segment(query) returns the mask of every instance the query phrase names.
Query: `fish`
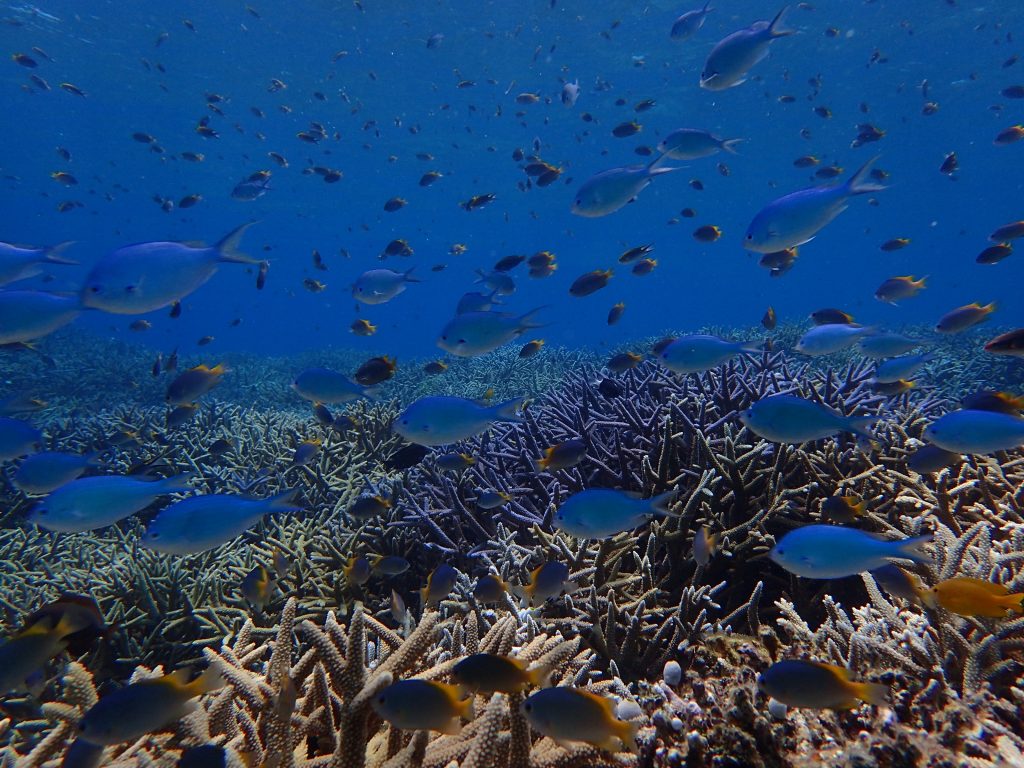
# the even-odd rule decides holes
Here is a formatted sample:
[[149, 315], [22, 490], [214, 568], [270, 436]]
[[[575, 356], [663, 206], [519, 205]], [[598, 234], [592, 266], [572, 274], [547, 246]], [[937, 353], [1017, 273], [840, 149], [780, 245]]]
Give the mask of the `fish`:
[[314, 439], [310, 439], [301, 442], [295, 449], [292, 458], [291, 467], [306, 466], [313, 462], [319, 454], [321, 447], [321, 441]]
[[976, 263], [989, 265], [997, 263], [1008, 257], [1014, 252], [1011, 243], [1000, 243], [987, 247], [980, 252], [976, 258]]
[[508, 592], [508, 586], [497, 574], [488, 574], [481, 577], [474, 586], [473, 597], [477, 602], [483, 604], [504, 602]]
[[225, 684], [225, 680], [215, 667], [209, 667], [198, 677], [189, 683], [190, 670], [185, 668], [160, 677], [141, 680], [107, 693], [87, 711], [78, 724], [78, 738], [95, 745], [113, 745], [135, 740], [177, 721], [189, 713], [191, 700], [198, 696], [217, 690]]
[[382, 462], [385, 467], [393, 471], [404, 471], [420, 463], [430, 451], [426, 446], [415, 444], [411, 444], [402, 447]]
[[657, 260], [649, 258], [643, 258], [636, 262], [630, 271], [635, 275], [640, 276], [650, 274], [657, 265]]
[[902, 237], [900, 238], [894, 238], [885, 242], [880, 246], [880, 250], [887, 252], [892, 252], [906, 247], [911, 241], [909, 238]]
[[47, 530], [59, 532], [76, 533], [99, 529], [113, 524], [147, 507], [161, 496], [192, 490], [187, 483], [190, 475], [180, 475], [153, 480], [144, 480], [122, 475], [105, 475], [78, 478], [59, 487], [44, 498], [30, 513], [29, 521]]
[[586, 457], [587, 447], [585, 441], [578, 439], [570, 439], [546, 448], [543, 457], [535, 461], [535, 468], [537, 472], [567, 469], [577, 465]]
[[571, 495], [556, 510], [553, 524], [555, 528], [582, 539], [605, 539], [625, 531], [633, 530], [658, 515], [672, 515], [670, 505], [675, 495], [674, 491], [643, 500], [638, 494], [608, 489], [588, 489]]
[[798, 250], [795, 248], [789, 248], [780, 251], [764, 254], [760, 258], [758, 264], [762, 267], [768, 269], [770, 277], [780, 277], [789, 271], [793, 266], [798, 256]]
[[495, 269], [488, 274], [478, 270], [476, 270], [480, 278], [474, 282], [482, 283], [496, 295], [510, 295], [515, 292], [516, 288], [515, 283], [511, 276]]
[[759, 675], [757, 683], [760, 690], [780, 702], [788, 706], [817, 709], [852, 709], [862, 701], [877, 706], [884, 706], [888, 696], [888, 688], [883, 684], [853, 681], [847, 669], [833, 665], [810, 660], [789, 659], [776, 662]]
[[926, 441], [946, 450], [960, 454], [988, 454], [1003, 450], [1009, 450], [1024, 446], [1024, 419], [1004, 413], [982, 410], [959, 410], [948, 413], [929, 424], [925, 429], [922, 437]]
[[921, 446], [913, 453], [907, 457], [907, 464], [909, 468], [920, 474], [933, 474], [956, 464], [962, 463], [962, 453], [949, 451], [932, 444], [926, 444]]
[[389, 576], [395, 576], [400, 575], [408, 571], [411, 566], [409, 562], [406, 558], [399, 556], [392, 555], [390, 556], [375, 556], [371, 562], [373, 571], [377, 573]]
[[643, 360], [643, 356], [632, 352], [625, 352], [613, 355], [606, 364], [606, 368], [613, 373], [622, 373], [635, 367]]
[[0, 241], [0, 286], [5, 286], [13, 282], [39, 275], [47, 265], [76, 265], [80, 263], [64, 256], [63, 252], [73, 245], [73, 241], [66, 241], [53, 246], [40, 247], [20, 246]]
[[611, 168], [593, 175], [583, 183], [575, 194], [571, 208], [573, 214], [588, 218], [602, 217], [615, 212], [634, 200], [657, 176], [681, 169], [663, 166], [664, 156], [660, 156], [650, 164]]
[[354, 518], [363, 520], [376, 518], [382, 515], [388, 510], [392, 508], [392, 501], [379, 494], [373, 495], [366, 494], [357, 498], [346, 510], [346, 514]]
[[1009, 614], [1024, 615], [1024, 593], [1012, 593], [1005, 585], [971, 577], [955, 577], [938, 582], [925, 595], [925, 601], [930, 604], [939, 606], [952, 613], [966, 617], [1006, 618]]
[[984, 350], [992, 354], [1012, 356], [1022, 358], [1024, 358], [1024, 328], [1019, 328], [999, 335], [987, 342], [984, 346]]
[[347, 585], [362, 585], [369, 581], [373, 567], [367, 558], [353, 556], [341, 570]]
[[261, 564], [256, 566], [243, 577], [240, 586], [240, 590], [244, 598], [257, 613], [262, 613], [272, 597], [274, 585], [273, 577], [265, 566]]
[[626, 306], [624, 302], [618, 302], [610, 308], [607, 318], [607, 325], [615, 325], [621, 318], [624, 312]]
[[383, 206], [384, 211], [389, 212], [395, 212], [406, 206], [408, 201], [406, 199], [399, 197], [393, 197], [386, 201]]
[[220, 384], [223, 376], [230, 371], [222, 363], [210, 368], [203, 364], [182, 372], [170, 383], [164, 400], [170, 405], [175, 406], [192, 404], [201, 397]]
[[993, 142], [996, 146], [1004, 146], [1015, 143], [1024, 138], [1024, 125], [1017, 124], [998, 132]]
[[903, 355], [922, 345], [919, 341], [897, 333], [878, 332], [874, 334], [864, 336], [860, 338], [858, 343], [861, 351], [865, 356], [876, 360]]
[[0, 695], [27, 689], [28, 680], [38, 674], [49, 660], [63, 651], [67, 646], [69, 636], [89, 626], [84, 615], [73, 612], [64, 612], [55, 623], [52, 616], [44, 615], [28, 621], [25, 627], [0, 644]]
[[612, 130], [612, 136], [619, 138], [624, 138], [632, 136], [642, 131], [642, 125], [635, 121], [630, 121], [617, 124]]
[[47, 407], [47, 403], [39, 399], [23, 393], [17, 393], [0, 399], [0, 416], [10, 416], [28, 413], [33, 413], [42, 410]]
[[230, 197], [234, 199], [247, 202], [256, 200], [262, 197], [271, 189], [270, 185], [271, 175], [270, 171], [259, 171], [242, 180], [235, 185], [230, 193]]
[[694, 559], [698, 566], [703, 568], [707, 566], [718, 549], [719, 542], [717, 534], [711, 534], [707, 526], [703, 526], [695, 533], [693, 544], [693, 551]]
[[824, 405], [789, 394], [779, 394], [762, 398], [740, 414], [740, 421], [754, 433], [773, 442], [797, 444], [831, 436], [841, 432], [851, 432], [871, 440], [872, 435], [868, 428], [872, 423], [879, 420], [879, 416], [845, 416]]
[[721, 229], [714, 225], [705, 225], [696, 229], [693, 233], [693, 238], [701, 242], [713, 242], [719, 239], [722, 233]]
[[471, 454], [465, 453], [452, 452], [437, 457], [435, 461], [436, 466], [444, 471], [457, 472], [467, 469], [475, 464], [476, 460]]
[[364, 319], [357, 319], [350, 325], [350, 331], [356, 335], [366, 337], [372, 336], [377, 331], [377, 326], [373, 324], [368, 320]]
[[370, 305], [376, 305], [386, 303], [406, 290], [407, 284], [421, 282], [412, 275], [414, 267], [404, 272], [398, 272], [388, 269], [379, 269], [369, 270], [361, 274], [352, 285], [352, 295], [357, 301]]
[[0, 461], [12, 460], [37, 451], [42, 443], [42, 433], [28, 422], [23, 420], [7, 417], [0, 417]]
[[377, 356], [366, 361], [353, 373], [353, 378], [357, 383], [366, 387], [372, 387], [392, 378], [397, 368], [396, 359], [385, 356]]
[[773, 307], [769, 305], [762, 318], [761, 323], [766, 330], [774, 330], [777, 325], [777, 318], [776, 313]]
[[881, 588], [891, 596], [899, 597], [912, 603], [920, 604], [924, 602], [925, 590], [919, 578], [914, 574], [891, 563], [869, 571], [872, 577]]
[[512, 500], [513, 496], [507, 493], [499, 491], [483, 490], [478, 490], [474, 503], [478, 508], [488, 510], [496, 509], [505, 505]]
[[526, 585], [512, 587], [513, 591], [528, 603], [539, 605], [551, 598], [556, 597], [566, 590], [576, 586], [569, 580], [569, 567], [563, 563], [553, 560], [548, 560], [530, 573], [530, 577]]
[[915, 280], [911, 275], [890, 278], [884, 281], [875, 292], [875, 298], [881, 301], [895, 305], [899, 301], [912, 297], [925, 287], [926, 277]]
[[461, 718], [469, 720], [473, 718], [472, 697], [463, 699], [460, 687], [429, 680], [409, 679], [395, 682], [373, 697], [371, 704], [375, 712], [395, 728], [410, 730], [431, 730], [453, 735], [461, 731]]
[[866, 508], [866, 504], [860, 497], [851, 495], [832, 496], [822, 499], [820, 510], [821, 519], [834, 523], [847, 524], [854, 522], [864, 515]]
[[767, 57], [770, 44], [776, 39], [794, 34], [794, 30], [781, 27], [782, 19], [789, 7], [785, 5], [771, 21], [757, 21], [748, 27], [736, 31], [719, 41], [714, 47], [707, 58], [700, 75], [700, 86], [706, 90], [719, 91], [739, 85], [746, 81], [750, 69]]
[[724, 139], [705, 130], [682, 128], [671, 131], [657, 146], [657, 151], [670, 158], [680, 160], [693, 160], [713, 155], [721, 151], [731, 154], [737, 154], [736, 147], [744, 139]]
[[546, 342], [542, 339], [537, 339], [526, 342], [520, 350], [518, 356], [520, 359], [524, 359], [532, 357], [538, 353], [543, 347]]
[[1014, 395], [1010, 393], [990, 390], [980, 390], [961, 399], [960, 404], [964, 410], [984, 410], [1005, 413], [1016, 416], [1024, 410], [1024, 396]]
[[562, 90], [560, 96], [561, 103], [568, 108], [574, 107], [578, 99], [580, 90], [578, 79], [571, 83], [567, 82], [563, 84]]
[[744, 240], [744, 247], [749, 250], [765, 254], [799, 246], [812, 240], [828, 224], [846, 209], [852, 197], [884, 190], [885, 186], [867, 180], [877, 156], [868, 161], [844, 184], [813, 187], [788, 194], [773, 201], [760, 210], [748, 226]]
[[893, 358], [884, 361], [877, 364], [875, 374], [875, 383], [888, 384], [912, 378], [923, 365], [935, 358], [931, 353], [923, 353]]
[[540, 690], [525, 699], [520, 705], [520, 711], [529, 723], [532, 729], [562, 744], [570, 742], [583, 742], [612, 753], [622, 751], [638, 754], [636, 738], [639, 728], [639, 723], [619, 720], [615, 714], [615, 702], [611, 699], [576, 687], [560, 686]]
[[206, 494], [189, 497], [163, 508], [144, 530], [140, 543], [144, 548], [168, 554], [181, 555], [195, 554], [215, 548], [237, 537], [260, 521], [266, 514], [301, 510], [295, 502], [298, 489], [289, 489], [269, 498], [259, 499], [229, 494]]
[[478, 695], [483, 694], [503, 693], [510, 694], [519, 693], [531, 686], [541, 686], [546, 684], [551, 673], [551, 669], [543, 665], [531, 667], [529, 663], [513, 657], [488, 653], [478, 653], [467, 656], [455, 664], [452, 670], [452, 679], [466, 692]]
[[670, 38], [677, 42], [682, 42], [690, 38], [695, 34], [703, 27], [707, 14], [715, 10], [710, 7], [710, 0], [707, 0], [702, 8], [688, 11], [677, 17], [672, 26], [670, 32]]
[[613, 272], [610, 270], [595, 270], [586, 273], [578, 277], [572, 284], [569, 289], [569, 293], [576, 297], [581, 297], [588, 296], [606, 286], [609, 280], [612, 276]]
[[482, 405], [472, 400], [450, 396], [426, 396], [418, 399], [400, 413], [393, 426], [393, 430], [409, 442], [431, 447], [450, 444], [480, 434], [488, 429], [497, 421], [521, 422], [521, 418], [515, 413], [524, 405], [524, 398], [517, 398], [494, 405]]
[[948, 334], [959, 333], [969, 329], [982, 322], [986, 321], [996, 308], [994, 301], [984, 306], [976, 302], [956, 308], [943, 315], [935, 326], [935, 332]]
[[445, 372], [448, 368], [448, 365], [442, 360], [435, 360], [427, 363], [423, 366], [422, 370], [429, 375], [438, 375]]
[[27, 343], [48, 335], [74, 321], [80, 314], [84, 308], [78, 297], [35, 290], [2, 290], [0, 294], [0, 345]]
[[188, 296], [211, 278], [221, 263], [260, 264], [259, 260], [251, 258], [238, 250], [239, 243], [253, 222], [248, 222], [231, 231], [212, 247], [178, 242], [149, 242], [126, 246], [102, 256], [86, 276], [80, 295], [82, 306], [117, 314], [142, 314], [168, 306]]
[[758, 341], [732, 342], [724, 340], [716, 336], [699, 334], [679, 337], [665, 347], [657, 357], [658, 361], [674, 373], [684, 374], [704, 372], [724, 364], [737, 355], [744, 353], [760, 351], [762, 343]]
[[298, 375], [292, 384], [292, 389], [302, 398], [312, 402], [318, 402], [326, 404], [342, 404], [349, 403], [364, 397], [372, 397], [375, 393], [373, 389], [362, 386], [342, 374], [326, 368], [311, 368], [303, 371]]
[[426, 585], [420, 592], [422, 605], [424, 609], [437, 604], [448, 597], [457, 584], [459, 572], [449, 564], [441, 563], [429, 574]]
[[942, 173], [948, 176], [952, 176], [960, 168], [959, 164], [958, 157], [956, 152], [949, 152], [944, 158], [939, 170]]
[[544, 326], [535, 321], [535, 315], [546, 307], [539, 307], [522, 315], [494, 311], [480, 312], [467, 312], [457, 315], [443, 327], [436, 345], [445, 351], [458, 357], [476, 357], [492, 351], [508, 343], [526, 331]]
[[1024, 237], [1024, 220], [1020, 220], [997, 227], [989, 236], [989, 240], [995, 243], [1000, 243]]
[[460, 298], [456, 308], [456, 314], [464, 314], [470, 312], [486, 312], [491, 310], [493, 305], [499, 303], [496, 301], [497, 291], [493, 290], [491, 293], [487, 294], [476, 292], [467, 292]]
[[842, 578], [878, 568], [888, 563], [890, 559], [905, 559], [924, 564], [931, 564], [931, 558], [923, 547], [932, 540], [932, 534], [890, 541], [858, 529], [841, 526], [813, 524], [794, 529], [779, 539], [769, 554], [770, 559], [791, 573], [807, 578], [820, 579]]
[[19, 465], [12, 478], [12, 483], [24, 493], [36, 495], [46, 494], [77, 478], [88, 469], [99, 465], [100, 461], [97, 454], [79, 454], [55, 451], [47, 451], [30, 455]]

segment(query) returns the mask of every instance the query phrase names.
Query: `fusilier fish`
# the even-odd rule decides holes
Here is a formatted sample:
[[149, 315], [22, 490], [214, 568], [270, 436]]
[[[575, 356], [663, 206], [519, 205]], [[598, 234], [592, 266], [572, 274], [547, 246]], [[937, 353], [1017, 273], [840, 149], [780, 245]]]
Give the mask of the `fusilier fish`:
[[857, 326], [846, 324], [835, 323], [829, 324], [817, 325], [810, 329], [800, 338], [795, 346], [796, 352], [813, 357], [836, 353], [852, 346], [865, 337], [875, 332], [873, 328]]
[[588, 489], [574, 494], [565, 500], [555, 513], [554, 527], [579, 538], [594, 539], [608, 538], [624, 531], [635, 529], [655, 516], [672, 514], [669, 508], [675, 492], [670, 492], [651, 498], [643, 499], [639, 495], [613, 489]]
[[88, 468], [100, 464], [96, 454], [83, 455], [56, 451], [47, 451], [30, 455], [19, 466], [12, 479], [13, 484], [24, 493], [40, 495], [48, 493], [77, 478]]
[[445, 325], [437, 342], [440, 348], [459, 357], [473, 357], [491, 352], [509, 342], [528, 330], [544, 326], [534, 320], [535, 316], [542, 308], [538, 308], [519, 316], [511, 313], [495, 312], [468, 312], [458, 315]]
[[878, 420], [878, 416], [845, 416], [824, 405], [789, 394], [780, 394], [762, 398], [740, 414], [741, 422], [758, 435], [774, 442], [796, 444], [831, 436], [841, 432], [851, 432], [869, 438], [873, 437], [867, 427]]
[[952, 452], [964, 454], [987, 454], [1002, 450], [1009, 450], [1024, 446], [1024, 419], [1004, 413], [982, 410], [960, 410], [945, 414], [924, 429], [923, 439], [941, 448]]
[[259, 260], [252, 258], [237, 250], [242, 237], [250, 226], [251, 222], [233, 230], [212, 247], [179, 242], [148, 242], [122, 247], [102, 257], [88, 274], [81, 292], [81, 305], [116, 314], [141, 314], [169, 306], [192, 293], [211, 278], [221, 263], [260, 264]]
[[598, 173], [586, 180], [578, 190], [571, 207], [571, 212], [582, 217], [595, 218], [611, 214], [633, 201], [651, 182], [656, 176], [678, 170], [677, 168], [661, 166], [665, 156], [661, 156], [646, 166], [641, 165], [613, 168]]
[[673, 159], [684, 160], [696, 159], [712, 155], [720, 151], [736, 154], [735, 146], [744, 140], [740, 139], [724, 139], [704, 130], [684, 128], [671, 131], [659, 144], [656, 150]]
[[724, 90], [741, 84], [746, 81], [748, 71], [768, 56], [770, 43], [778, 38], [793, 34], [793, 30], [780, 27], [782, 18], [788, 9], [787, 5], [779, 11], [772, 21], [760, 20], [727, 36], [716, 44], [707, 58], [700, 76], [700, 86], [708, 90], [717, 91]]
[[26, 421], [7, 417], [0, 417], [0, 461], [14, 459], [33, 452], [40, 446], [42, 439], [42, 433]]
[[141, 539], [142, 546], [156, 551], [178, 555], [194, 554], [212, 549], [233, 539], [257, 523], [268, 513], [300, 510], [294, 500], [298, 492], [292, 488], [269, 498], [262, 499], [226, 494], [206, 494], [185, 498], [162, 509], [147, 527]]
[[658, 356], [659, 361], [673, 372], [682, 374], [703, 372], [719, 366], [741, 353], [759, 351], [762, 343], [757, 341], [741, 342], [731, 342], [712, 335], [689, 335], [677, 338], [665, 347]]
[[930, 353], [922, 353], [893, 358], [881, 362], [876, 366], [875, 379], [878, 383], [893, 383], [905, 379], [910, 379], [918, 372], [921, 367], [935, 357]]
[[414, 267], [404, 272], [398, 272], [388, 269], [379, 269], [369, 270], [361, 274], [353, 284], [352, 289], [353, 298], [360, 302], [370, 305], [374, 305], [386, 303], [404, 291], [408, 283], [421, 282], [412, 276]]
[[889, 563], [890, 559], [906, 559], [925, 564], [932, 562], [923, 546], [932, 540], [931, 534], [893, 541], [880, 538], [867, 532], [850, 527], [815, 524], [802, 526], [784, 535], [770, 552], [769, 557], [776, 563], [795, 575], [816, 579], [835, 579], [873, 570]]
[[673, 24], [670, 33], [671, 39], [677, 42], [681, 42], [688, 39], [701, 29], [705, 21], [707, 14], [714, 10], [710, 6], [710, 0], [707, 0], [702, 8], [688, 11], [680, 15]]
[[813, 187], [788, 194], [768, 204], [753, 219], [747, 230], [744, 243], [745, 249], [766, 254], [796, 247], [810, 241], [829, 223], [847, 208], [851, 197], [884, 190], [883, 185], [868, 181], [871, 168], [877, 157], [867, 161], [845, 184]]
[[84, 308], [78, 297], [32, 290], [1, 290], [0, 295], [0, 344], [11, 344], [26, 343], [44, 337], [75, 320]]
[[495, 421], [520, 422], [521, 418], [516, 414], [525, 401], [522, 397], [494, 405], [484, 405], [469, 399], [447, 396], [428, 396], [417, 399], [399, 415], [392, 428], [409, 442], [427, 446], [447, 445], [477, 435], [491, 427]]
[[330, 404], [342, 404], [352, 402], [362, 397], [370, 397], [375, 391], [371, 388], [363, 387], [342, 374], [326, 368], [312, 368], [299, 373], [292, 385], [293, 390], [302, 398], [314, 402]]
[[16, 281], [32, 277], [40, 274], [46, 265], [52, 264], [61, 265], [75, 265], [79, 263], [62, 256], [64, 250], [74, 243], [69, 241], [50, 247], [35, 248], [0, 242], [0, 287]]
[[189, 476], [183, 475], [154, 480], [146, 480], [120, 475], [109, 475], [80, 478], [63, 485], [49, 494], [31, 513], [30, 521], [47, 530], [74, 533], [106, 527], [145, 508], [159, 497], [166, 494], [189, 491], [191, 487], [185, 482]]

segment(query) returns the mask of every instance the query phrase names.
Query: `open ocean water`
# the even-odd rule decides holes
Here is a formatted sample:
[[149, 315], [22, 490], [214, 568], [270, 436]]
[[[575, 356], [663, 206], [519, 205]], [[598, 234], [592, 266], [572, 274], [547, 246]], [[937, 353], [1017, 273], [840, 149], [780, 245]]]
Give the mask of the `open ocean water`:
[[0, 90], [5, 108], [0, 148], [0, 758], [5, 766], [508, 766], [1024, 766], [1024, 300], [1020, 254], [1024, 106], [1023, 5], [955, 0], [665, 3], [499, 2], [6, 2], [0, 3]]

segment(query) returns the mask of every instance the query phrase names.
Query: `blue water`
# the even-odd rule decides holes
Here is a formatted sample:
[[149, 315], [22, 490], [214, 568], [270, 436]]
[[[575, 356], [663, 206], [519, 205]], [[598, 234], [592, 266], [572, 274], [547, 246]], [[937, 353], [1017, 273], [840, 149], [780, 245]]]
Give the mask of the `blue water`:
[[[439, 355], [434, 341], [462, 292], [476, 289], [474, 272], [511, 253], [556, 252], [559, 270], [549, 280], [529, 280], [524, 266], [513, 272], [519, 290], [505, 301], [512, 312], [548, 304], [542, 336], [551, 344], [601, 347], [669, 329], [755, 325], [771, 303], [782, 320], [800, 320], [824, 305], [844, 308], [866, 323], [888, 326], [934, 321], [947, 310], [970, 301], [997, 301], [999, 324], [1022, 325], [1021, 256], [985, 268], [973, 262], [992, 228], [1022, 217], [1020, 171], [1024, 145], [994, 146], [995, 133], [1024, 119], [1024, 102], [1001, 97], [1003, 87], [1024, 82], [1024, 62], [1003, 66], [1017, 52], [1024, 6], [1013, 2], [974, 4], [916, 0], [864, 3], [835, 0], [789, 11], [788, 24], [801, 33], [775, 42], [749, 83], [716, 94], [697, 87], [701, 65], [714, 43], [728, 33], [779, 10], [775, 2], [722, 2], [693, 40], [675, 44], [667, 34], [681, 7], [674, 3], [478, 2], [381, 3], [253, 2], [259, 19], [240, 2], [176, 3], [162, 9], [144, 2], [64, 2], [0, 6], [0, 47], [7, 55], [39, 46], [54, 58], [31, 71], [4, 57], [0, 76], [5, 108], [0, 196], [5, 241], [44, 244], [71, 239], [83, 269], [54, 268], [52, 282], [24, 284], [73, 291], [94, 259], [119, 245], [148, 240], [215, 240], [243, 221], [260, 221], [244, 238], [243, 251], [272, 260], [265, 291], [258, 292], [250, 269], [226, 264], [213, 280], [185, 300], [181, 319], [153, 312], [151, 331], [132, 335], [128, 317], [86, 313], [77, 326], [165, 349], [212, 335], [209, 357], [237, 349], [268, 354], [341, 345], [417, 358]], [[811, 153], [850, 172], [877, 152], [891, 183], [872, 206], [864, 196], [805, 247], [791, 273], [773, 280], [741, 246], [745, 227], [762, 204], [815, 181], [792, 160]], [[656, 180], [635, 203], [608, 217], [583, 220], [568, 210], [577, 186], [596, 171], [646, 160], [633, 152], [678, 127], [707, 128], [727, 138], [744, 138], [738, 156], [716, 155]], [[422, 280], [387, 305], [355, 308], [348, 287], [359, 272], [380, 266], [415, 270]], [[543, 159], [565, 168], [561, 181], [545, 189], [519, 190], [526, 176], [510, 155], [517, 146], [529, 154], [536, 139]], [[929, 275], [927, 290], [897, 308], [875, 301], [873, 291], [888, 276]], [[653, 242], [659, 267], [648, 277], [635, 277], [615, 262], [622, 249]], [[235, 183], [261, 168], [273, 171], [271, 192], [248, 203], [229, 197]], [[616, 267], [608, 287], [584, 299], [570, 297], [567, 286], [582, 272]], [[315, 120], [342, 138], [310, 146], [295, 137]], [[855, 149], [849, 145], [863, 121], [887, 131], [882, 141]], [[178, 199], [191, 193], [205, 198], [195, 208], [163, 212], [152, 196]], [[395, 237], [409, 240], [415, 256], [378, 261], [378, 253]], [[345, 177], [333, 186], [301, 171], [312, 164], [340, 169]], [[572, 110], [558, 102], [563, 80], [580, 79], [581, 96]], [[479, 192], [498, 195], [490, 207], [466, 213], [458, 203]], [[347, 330], [357, 316], [379, 325], [377, 336], [359, 339]], [[612, 138], [613, 126], [636, 117], [644, 130], [630, 139]], [[690, 233], [705, 223], [724, 231], [718, 243], [698, 243]], [[938, 172], [944, 156], [955, 150], [962, 168], [952, 179]], [[80, 184], [67, 190], [49, 178], [57, 169], [72, 172]], [[618, 300], [628, 305], [623, 320], [611, 329], [604, 318]], [[203, 139], [193, 128], [207, 114], [220, 139]], [[885, 254], [878, 247], [894, 236], [913, 240], [901, 251]], [[207, 110], [204, 93], [223, 94], [223, 118]], [[131, 138], [137, 130], [156, 136], [164, 155]], [[922, 80], [940, 111], [922, 115]], [[528, 90], [542, 95], [538, 104], [518, 106], [515, 95]], [[430, 168], [445, 174], [432, 188], [416, 184]], [[410, 202], [395, 214], [381, 208], [394, 195]], [[30, 71], [49, 81], [49, 93], [30, 86]], [[322, 294], [303, 289], [306, 277], [327, 283]], [[83, 99], [56, 87], [65, 80], [87, 92]], [[313, 269], [311, 250], [323, 253], [328, 272]], [[655, 98], [655, 109], [636, 116], [633, 104]], [[200, 165], [178, 158], [183, 150], [207, 155]], [[278, 169], [266, 152], [284, 154], [291, 167]], [[55, 209], [62, 199], [83, 203], [66, 214]], [[272, 77], [288, 84], [283, 92], [267, 92]], [[469, 246], [462, 257], [447, 254], [456, 241]], [[424, 43], [435, 32], [445, 36], [435, 49]], [[832, 119], [816, 116], [814, 106], [830, 107]], [[71, 163], [56, 155], [58, 145], [72, 151]]]

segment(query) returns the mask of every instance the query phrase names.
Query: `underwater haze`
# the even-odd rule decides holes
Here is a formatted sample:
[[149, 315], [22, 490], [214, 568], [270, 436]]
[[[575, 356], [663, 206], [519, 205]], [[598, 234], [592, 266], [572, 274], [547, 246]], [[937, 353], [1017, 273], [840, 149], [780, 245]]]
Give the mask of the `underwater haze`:
[[650, 1], [190, 2], [0, 2], [0, 211], [0, 761], [4, 766], [250, 768], [1024, 767], [1024, 266], [1016, 250], [1024, 235], [1024, 4], [1007, 0]]

